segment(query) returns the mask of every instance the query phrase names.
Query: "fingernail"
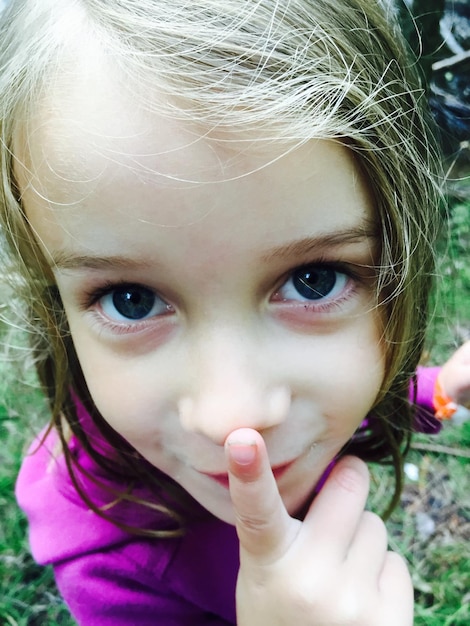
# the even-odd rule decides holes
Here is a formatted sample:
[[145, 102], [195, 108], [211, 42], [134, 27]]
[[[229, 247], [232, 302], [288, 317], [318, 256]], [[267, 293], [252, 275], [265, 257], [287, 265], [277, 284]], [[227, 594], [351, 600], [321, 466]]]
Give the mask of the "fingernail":
[[257, 449], [256, 442], [248, 443], [228, 442], [228, 447], [230, 454], [231, 460], [239, 465], [244, 466], [249, 465], [253, 463], [256, 457]]

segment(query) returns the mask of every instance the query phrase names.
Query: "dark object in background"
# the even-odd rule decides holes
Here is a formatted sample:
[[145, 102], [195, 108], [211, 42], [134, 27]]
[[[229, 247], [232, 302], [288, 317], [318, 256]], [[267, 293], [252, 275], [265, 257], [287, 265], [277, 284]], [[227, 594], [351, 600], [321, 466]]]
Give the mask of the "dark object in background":
[[440, 22], [440, 28], [441, 34], [446, 43], [447, 47], [455, 53], [460, 53], [466, 50], [470, 50], [470, 5], [468, 0], [446, 0], [444, 7], [444, 14]]
[[442, 18], [440, 20], [440, 32], [446, 47], [452, 54], [432, 63], [429, 90], [429, 99], [432, 112], [441, 130], [443, 149], [448, 154], [453, 154], [462, 149], [468, 152], [470, 137], [470, 3], [466, 0], [447, 0]]
[[453, 153], [460, 148], [462, 142], [469, 142], [470, 138], [470, 50], [465, 52], [437, 62], [432, 67], [432, 72], [429, 97], [430, 106], [437, 123], [441, 130], [443, 148], [446, 153]]
[[417, 57], [423, 81], [427, 91], [432, 112], [440, 130], [442, 147], [447, 156], [470, 161], [470, 0], [398, 0], [398, 11], [405, 37]]

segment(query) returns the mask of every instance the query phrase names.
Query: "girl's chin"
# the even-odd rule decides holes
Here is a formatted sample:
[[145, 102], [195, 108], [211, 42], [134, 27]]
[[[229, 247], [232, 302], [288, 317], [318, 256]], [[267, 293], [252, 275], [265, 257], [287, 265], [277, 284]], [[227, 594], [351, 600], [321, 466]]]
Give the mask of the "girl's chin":
[[[225, 496], [224, 492], [218, 497], [204, 503], [200, 500], [204, 508], [212, 515], [223, 522], [234, 526], [236, 523], [236, 518], [229, 491], [227, 487]], [[285, 506], [290, 516], [296, 519], [303, 520], [309, 509], [314, 497], [314, 486], [305, 494], [289, 494], [284, 496], [281, 491], [281, 496]]]

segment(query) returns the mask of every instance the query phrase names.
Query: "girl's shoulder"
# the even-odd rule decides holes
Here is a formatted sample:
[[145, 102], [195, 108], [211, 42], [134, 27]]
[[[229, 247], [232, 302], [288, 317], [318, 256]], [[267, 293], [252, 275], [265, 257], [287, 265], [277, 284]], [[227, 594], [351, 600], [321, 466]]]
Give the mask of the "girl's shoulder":
[[[147, 606], [142, 624], [152, 623], [157, 609], [159, 615], [173, 614], [191, 615], [186, 623], [205, 624], [201, 616], [210, 614], [219, 618], [214, 624], [235, 624], [235, 585], [239, 565], [237, 536], [234, 528], [212, 517], [191, 525], [183, 536], [174, 538], [142, 537], [133, 535], [90, 510], [76, 493], [69, 478], [63, 455], [58, 452], [58, 436], [54, 430], [34, 441], [24, 460], [17, 480], [16, 493], [18, 502], [28, 518], [30, 546], [34, 558], [39, 564], [53, 564], [59, 589], [75, 616], [85, 621], [103, 613], [103, 623], [116, 625], [136, 623], [125, 619], [124, 614], [131, 607], [134, 612]], [[125, 524], [148, 526], [152, 521], [149, 512], [121, 502], [120, 518]], [[113, 601], [107, 606], [105, 591], [112, 589]], [[86, 602], [88, 591], [92, 594]]]
[[[90, 551], [107, 549], [124, 540], [124, 533], [120, 528], [99, 516], [88, 508], [75, 489], [68, 471], [56, 431], [52, 429], [45, 437], [44, 431], [34, 440], [21, 465], [16, 484], [16, 497], [19, 505], [29, 520], [29, 536], [32, 555], [39, 564], [55, 563]], [[92, 496], [98, 505], [105, 506], [104, 498], [97, 498], [97, 489]], [[88, 481], [92, 484], [91, 474]]]
[[[168, 516], [163, 515], [156, 507], [144, 506], [138, 502], [157, 504], [155, 493], [143, 485], [133, 485], [132, 490], [128, 483], [106, 472], [87, 452], [78, 440], [72, 435], [68, 442], [69, 458], [74, 470], [71, 475], [56, 428], [42, 430], [32, 443], [23, 460], [16, 482], [16, 497], [19, 505], [28, 518], [30, 546], [34, 559], [41, 564], [52, 564], [95, 551], [103, 551], [133, 540], [132, 533], [127, 532], [126, 528], [148, 528], [165, 530], [169, 525]], [[101, 436], [89, 416], [81, 405], [77, 405], [77, 414], [94, 448], [101, 454], [112, 456], [112, 448]], [[172, 544], [163, 543], [157, 554], [164, 561], [172, 558]], [[119, 495], [130, 491], [135, 492], [135, 499], [121, 499]], [[81, 497], [77, 489], [77, 483], [86, 498]], [[106, 515], [99, 515], [100, 509]]]

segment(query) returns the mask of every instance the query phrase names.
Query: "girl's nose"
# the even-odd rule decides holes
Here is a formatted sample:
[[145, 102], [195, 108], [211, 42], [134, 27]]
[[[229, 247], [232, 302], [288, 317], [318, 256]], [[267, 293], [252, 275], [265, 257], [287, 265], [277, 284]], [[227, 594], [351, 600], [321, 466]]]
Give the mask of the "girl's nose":
[[262, 431], [279, 424], [286, 419], [290, 406], [290, 390], [287, 386], [268, 379], [273, 377], [263, 370], [258, 359], [251, 359], [249, 354], [241, 348], [243, 344], [235, 345], [222, 342], [222, 345], [205, 346], [204, 357], [192, 365], [197, 369], [193, 379], [191, 392], [182, 396], [179, 402], [179, 411], [181, 423], [184, 429], [204, 435], [219, 445], [223, 444], [229, 433], [238, 428], [247, 427]]

